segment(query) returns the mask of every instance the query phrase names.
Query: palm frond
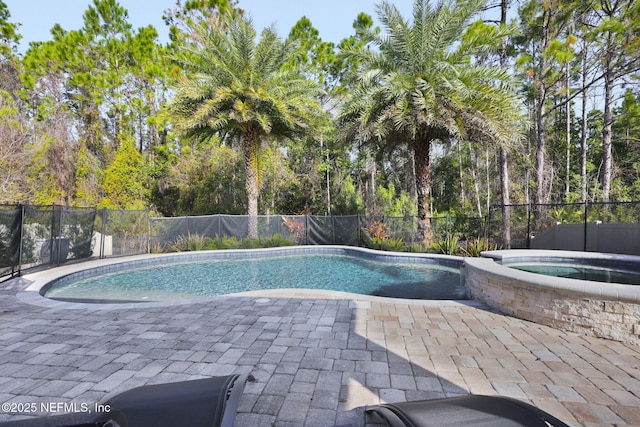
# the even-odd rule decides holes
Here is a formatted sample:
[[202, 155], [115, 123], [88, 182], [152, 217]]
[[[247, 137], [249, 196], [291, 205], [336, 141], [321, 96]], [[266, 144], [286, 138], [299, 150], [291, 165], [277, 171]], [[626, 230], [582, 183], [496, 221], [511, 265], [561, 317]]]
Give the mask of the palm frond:
[[513, 78], [505, 70], [480, 64], [472, 59], [490, 53], [513, 28], [499, 27], [490, 31], [472, 22], [482, 9], [486, 0], [414, 0], [413, 22], [405, 21], [395, 7], [386, 1], [378, 7], [379, 18], [388, 35], [377, 37], [378, 51], [353, 53], [361, 62], [362, 70], [359, 76], [360, 87], [346, 103], [340, 119], [350, 133], [364, 140], [383, 139], [393, 135], [393, 140], [400, 141], [399, 135], [405, 135], [404, 141], [409, 142], [413, 138], [432, 138], [444, 140], [450, 138], [473, 138], [503, 141], [517, 133], [513, 130], [522, 124], [519, 100], [514, 89]]

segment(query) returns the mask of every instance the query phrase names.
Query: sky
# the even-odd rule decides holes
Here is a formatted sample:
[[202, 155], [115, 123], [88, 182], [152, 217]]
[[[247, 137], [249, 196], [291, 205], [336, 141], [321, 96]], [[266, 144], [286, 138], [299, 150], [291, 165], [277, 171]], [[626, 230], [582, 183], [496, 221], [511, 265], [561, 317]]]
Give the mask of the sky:
[[[304, 16], [310, 19], [313, 25], [319, 31], [321, 39], [336, 43], [354, 33], [352, 25], [358, 14], [364, 12], [376, 18], [376, 6], [381, 0], [239, 0], [239, 7], [243, 8], [253, 20], [254, 26], [258, 31], [273, 24], [281, 37], [286, 37], [295, 23]], [[84, 13], [93, 2], [92, 0], [3, 0], [7, 6], [11, 15], [10, 22], [20, 23], [19, 32], [23, 37], [20, 43], [19, 52], [25, 52], [30, 41], [46, 41], [51, 39], [50, 30], [57, 22], [66, 30], [75, 30], [82, 27]], [[162, 19], [165, 10], [175, 7], [176, 0], [119, 0], [120, 5], [129, 11], [129, 21], [135, 29], [152, 24], [157, 30], [162, 43], [168, 41], [168, 30]], [[405, 17], [409, 18], [412, 10], [413, 0], [395, 0], [393, 2]]]

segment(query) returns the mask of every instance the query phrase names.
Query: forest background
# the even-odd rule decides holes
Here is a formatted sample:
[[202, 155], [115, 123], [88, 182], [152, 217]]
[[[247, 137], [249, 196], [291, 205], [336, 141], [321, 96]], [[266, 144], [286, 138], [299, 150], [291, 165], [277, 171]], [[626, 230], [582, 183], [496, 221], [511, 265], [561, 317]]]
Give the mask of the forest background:
[[[161, 216], [247, 213], [248, 202], [242, 142], [222, 132], [202, 140], [181, 135], [167, 107], [184, 72], [174, 61], [195, 22], [218, 23], [217, 16], [229, 8], [243, 14], [234, 1], [199, 0], [182, 2], [164, 14], [172, 39], [163, 45], [154, 26], [132, 29], [125, 10], [114, 0], [96, 0], [84, 13], [84, 26], [77, 29], [52, 28], [50, 41], [32, 42], [24, 54], [19, 54], [20, 31], [5, 3], [0, 4], [0, 203], [56, 204], [124, 209], [148, 209]], [[504, 148], [456, 139], [441, 140], [431, 146], [430, 215], [445, 213], [484, 217], [493, 204], [545, 203], [640, 200], [640, 61], [640, 4], [632, 0], [503, 0], [485, 7], [495, 9], [496, 21], [486, 21], [484, 28], [510, 22], [519, 31], [505, 39], [501, 54], [474, 59], [505, 68], [518, 80], [523, 112], [530, 124], [514, 131], [523, 135], [518, 145]], [[342, 104], [359, 82], [358, 62], [340, 53], [346, 49], [367, 48], [366, 32], [376, 31], [372, 17], [362, 13], [354, 18], [354, 34], [336, 44], [324, 41], [309, 19], [302, 17], [284, 39], [297, 42], [296, 66], [324, 89], [311, 102], [321, 105], [325, 114], [314, 123], [313, 131], [271, 140], [259, 152], [260, 192], [258, 207], [260, 214], [354, 214], [404, 216], [417, 214], [413, 151], [404, 145], [368, 144], [342, 138], [338, 117]]]

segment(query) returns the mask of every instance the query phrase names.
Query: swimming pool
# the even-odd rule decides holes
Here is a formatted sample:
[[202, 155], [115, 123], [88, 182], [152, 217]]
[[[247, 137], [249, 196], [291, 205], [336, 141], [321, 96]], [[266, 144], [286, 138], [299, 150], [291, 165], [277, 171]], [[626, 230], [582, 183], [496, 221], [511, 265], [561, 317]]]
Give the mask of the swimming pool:
[[250, 291], [273, 289], [307, 289], [341, 291], [360, 294], [413, 299], [447, 299], [460, 300], [467, 299], [465, 287], [457, 263], [450, 261], [442, 263], [425, 257], [393, 256], [387, 253], [383, 256], [372, 255], [373, 251], [328, 251], [301, 250], [239, 251], [207, 251], [198, 255], [161, 257], [152, 262], [132, 263], [88, 270], [64, 276], [45, 285], [40, 292], [45, 297], [58, 300], [80, 302], [144, 302], [189, 299], [200, 296], [212, 296], [233, 294]]

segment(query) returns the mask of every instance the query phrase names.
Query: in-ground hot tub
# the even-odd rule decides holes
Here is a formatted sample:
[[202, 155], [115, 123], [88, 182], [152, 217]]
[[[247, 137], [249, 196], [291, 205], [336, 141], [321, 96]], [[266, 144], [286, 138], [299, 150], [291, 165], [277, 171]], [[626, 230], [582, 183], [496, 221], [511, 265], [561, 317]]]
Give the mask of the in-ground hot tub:
[[640, 257], [627, 255], [564, 251], [538, 250], [506, 250], [484, 252], [480, 258], [466, 258], [464, 266], [465, 283], [470, 297], [479, 300], [500, 311], [521, 318], [565, 330], [632, 343], [640, 345], [640, 285], [606, 282], [565, 277], [558, 277], [510, 268], [509, 264], [517, 265], [545, 263], [556, 266], [579, 266], [619, 273], [629, 272], [630, 283], [636, 282], [633, 274], [640, 271]]

